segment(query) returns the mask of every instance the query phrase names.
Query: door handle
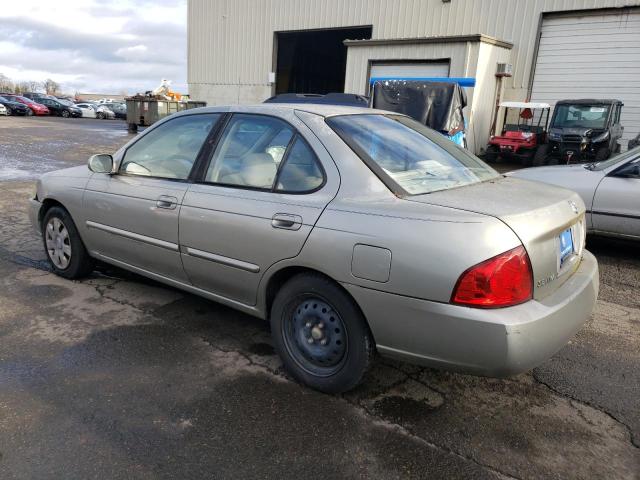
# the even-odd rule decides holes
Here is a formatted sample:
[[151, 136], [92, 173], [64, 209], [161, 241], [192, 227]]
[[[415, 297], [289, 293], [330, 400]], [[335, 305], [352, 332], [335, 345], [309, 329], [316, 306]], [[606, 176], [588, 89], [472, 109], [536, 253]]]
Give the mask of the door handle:
[[299, 230], [302, 225], [302, 217], [298, 215], [289, 214], [281, 213], [276, 213], [272, 218], [271, 224], [273, 228], [287, 229], [292, 230]]
[[172, 210], [176, 208], [177, 204], [177, 198], [175, 197], [167, 196], [163, 195], [157, 198], [156, 205], [159, 208], [168, 209]]

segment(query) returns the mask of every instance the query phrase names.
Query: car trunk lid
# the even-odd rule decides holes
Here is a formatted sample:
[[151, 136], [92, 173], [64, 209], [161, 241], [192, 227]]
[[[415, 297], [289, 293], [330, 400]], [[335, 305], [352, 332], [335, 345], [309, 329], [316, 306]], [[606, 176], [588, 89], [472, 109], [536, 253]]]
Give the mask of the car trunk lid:
[[584, 248], [585, 224], [585, 206], [578, 194], [565, 189], [541, 183], [506, 177], [453, 189], [406, 197], [406, 200], [442, 206], [484, 214], [498, 218], [511, 228], [520, 239], [530, 258], [533, 272], [534, 298], [540, 299], [553, 292], [569, 278], [577, 268]]

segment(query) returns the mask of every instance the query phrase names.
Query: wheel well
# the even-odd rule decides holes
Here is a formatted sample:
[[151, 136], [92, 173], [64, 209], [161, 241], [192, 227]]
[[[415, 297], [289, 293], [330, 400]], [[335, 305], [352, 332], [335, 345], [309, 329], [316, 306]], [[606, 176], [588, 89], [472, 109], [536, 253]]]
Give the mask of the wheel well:
[[44, 199], [38, 215], [38, 221], [40, 225], [47, 211], [53, 207], [60, 207], [64, 209], [65, 208], [61, 203], [56, 200], [52, 199]]
[[338, 282], [324, 273], [314, 269], [306, 267], [292, 266], [294, 267], [287, 267], [277, 272], [270, 278], [266, 288], [265, 306], [266, 306], [265, 316], [267, 320], [269, 319], [273, 302], [277, 293], [284, 284], [290, 279], [296, 275], [303, 273], [312, 273], [323, 276], [334, 283], [348, 295], [354, 303], [364, 318], [371, 337], [374, 341], [375, 345], [375, 340], [367, 319], [359, 305], [350, 293]]

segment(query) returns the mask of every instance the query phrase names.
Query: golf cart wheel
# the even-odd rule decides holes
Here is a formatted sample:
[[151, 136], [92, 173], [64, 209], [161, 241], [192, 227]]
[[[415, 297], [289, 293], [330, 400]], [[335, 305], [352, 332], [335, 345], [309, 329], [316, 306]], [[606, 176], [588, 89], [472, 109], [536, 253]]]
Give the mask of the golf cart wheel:
[[548, 151], [548, 144], [540, 144], [537, 148], [533, 157], [533, 166], [541, 166], [545, 165], [548, 159], [547, 153]]
[[29, 107], [26, 112], [27, 117], [28, 116], [33, 116], [34, 114], [33, 112]]
[[52, 207], [46, 212], [42, 221], [42, 236], [46, 253], [54, 273], [68, 279], [74, 279], [81, 278], [87, 275], [93, 270], [95, 263], [88, 253], [82, 241], [75, 225], [69, 213], [63, 207]]
[[338, 285], [323, 275], [312, 273], [302, 273], [292, 278], [280, 288], [274, 300], [271, 310], [271, 328], [274, 345], [288, 372], [296, 379], [314, 389], [327, 393], [339, 393], [352, 389], [361, 382], [372, 360], [374, 351], [374, 343], [367, 324], [358, 307], [347, 293]]
[[609, 158], [611, 154], [611, 152], [609, 148], [605, 146], [606, 147], [601, 147], [596, 153], [595, 157], [595, 161], [598, 162], [603, 161]]
[[489, 145], [486, 150], [485, 155], [485, 159], [487, 162], [494, 163], [498, 161], [499, 155], [499, 149], [497, 146], [493, 145]]
[[530, 150], [532, 151], [527, 151], [521, 158], [521, 163], [524, 168], [529, 167], [533, 165], [535, 155], [536, 151]]
[[67, 110], [63, 110], [61, 114], [63, 116], [61, 117], [68, 118], [70, 116], [70, 112]]

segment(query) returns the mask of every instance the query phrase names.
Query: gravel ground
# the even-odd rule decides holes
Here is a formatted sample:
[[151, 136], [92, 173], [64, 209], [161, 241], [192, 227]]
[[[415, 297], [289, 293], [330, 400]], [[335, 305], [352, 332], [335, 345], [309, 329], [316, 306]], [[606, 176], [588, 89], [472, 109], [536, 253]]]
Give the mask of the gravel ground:
[[91, 153], [113, 151], [130, 138], [123, 122], [79, 119], [0, 118], [0, 372], [0, 479], [303, 478], [422, 478], [640, 479], [640, 245], [590, 238], [587, 247], [597, 255], [601, 270], [601, 294], [594, 314], [577, 336], [553, 358], [532, 372], [502, 380], [460, 375], [378, 359], [364, 385], [343, 396], [328, 396], [304, 388], [288, 378], [272, 348], [267, 323], [114, 268], [102, 267], [86, 280], [70, 282], [49, 273], [40, 241], [26, 218], [26, 199], [34, 192], [33, 180], [44, 171], [84, 163]]

